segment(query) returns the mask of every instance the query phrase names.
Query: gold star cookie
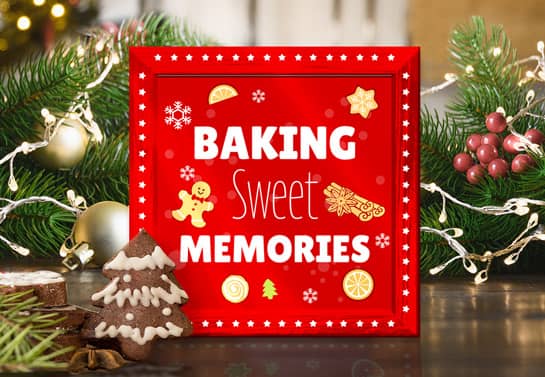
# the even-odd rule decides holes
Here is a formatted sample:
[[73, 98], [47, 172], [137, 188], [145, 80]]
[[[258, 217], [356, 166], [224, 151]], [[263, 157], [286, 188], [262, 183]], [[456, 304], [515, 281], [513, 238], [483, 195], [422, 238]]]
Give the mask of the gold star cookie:
[[351, 94], [346, 97], [348, 101], [351, 105], [350, 112], [352, 114], [360, 114], [363, 118], [367, 118], [371, 110], [377, 109], [378, 105], [374, 98], [375, 92], [374, 90], [365, 90], [358, 86], [353, 94]]

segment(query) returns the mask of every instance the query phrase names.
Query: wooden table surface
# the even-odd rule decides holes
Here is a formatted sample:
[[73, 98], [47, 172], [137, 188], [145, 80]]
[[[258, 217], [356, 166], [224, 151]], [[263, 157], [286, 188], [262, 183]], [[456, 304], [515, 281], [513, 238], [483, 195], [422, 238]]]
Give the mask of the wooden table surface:
[[[494, 276], [488, 283], [477, 287], [468, 279], [437, 279], [423, 282], [421, 288], [421, 338], [291, 338], [287, 337], [241, 338], [190, 338], [162, 341], [155, 347], [154, 364], [133, 364], [108, 374], [116, 376], [216, 376], [220, 377], [331, 376], [365, 377], [472, 376], [545, 376], [545, 276]], [[68, 273], [69, 302], [89, 307], [89, 296], [109, 282], [96, 270]]]

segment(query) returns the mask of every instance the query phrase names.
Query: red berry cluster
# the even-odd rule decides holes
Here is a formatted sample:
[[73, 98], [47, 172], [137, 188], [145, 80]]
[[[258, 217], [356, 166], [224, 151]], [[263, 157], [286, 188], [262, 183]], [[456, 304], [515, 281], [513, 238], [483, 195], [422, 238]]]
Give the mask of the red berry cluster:
[[[472, 184], [477, 184], [484, 176], [487, 173], [494, 178], [505, 177], [509, 171], [509, 166], [505, 158], [500, 158], [500, 144], [502, 147], [504, 155], [509, 154], [515, 155], [511, 163], [511, 170], [515, 173], [519, 173], [523, 172], [530, 166], [535, 163], [529, 155], [517, 151], [514, 146], [520, 138], [512, 134], [507, 135], [503, 141], [498, 134], [504, 132], [507, 126], [507, 121], [503, 114], [498, 112], [492, 112], [486, 118], [486, 127], [491, 132], [484, 135], [477, 134], [473, 134], [468, 137], [466, 141], [466, 146], [470, 153], [463, 152], [456, 155], [453, 160], [453, 166], [457, 171], [466, 173], [467, 180]], [[545, 140], [545, 135], [537, 129], [529, 129], [524, 136], [535, 144], [542, 144]], [[478, 161], [473, 160], [475, 156]]]

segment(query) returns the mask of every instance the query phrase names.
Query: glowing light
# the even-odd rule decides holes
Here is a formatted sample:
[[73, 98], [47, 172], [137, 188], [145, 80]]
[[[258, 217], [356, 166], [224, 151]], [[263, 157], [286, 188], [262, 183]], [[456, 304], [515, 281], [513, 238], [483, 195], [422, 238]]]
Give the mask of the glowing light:
[[493, 55], [494, 57], [498, 57], [502, 53], [502, 49], [499, 47], [497, 47], [493, 49]]
[[17, 19], [17, 23], [16, 24], [18, 29], [22, 31], [28, 30], [31, 26], [31, 21], [29, 17], [25, 16], [21, 16]]
[[105, 47], [104, 42], [102, 39], [100, 40], [99, 40], [95, 46], [95, 48], [97, 52], [101, 52], [104, 48]]
[[33, 4], [36, 6], [41, 6], [45, 4], [45, 0], [33, 0]]
[[51, 9], [51, 15], [56, 18], [60, 18], [60, 17], [64, 16], [65, 12], [65, 8], [62, 4], [58, 3], [57, 3], [53, 5]]

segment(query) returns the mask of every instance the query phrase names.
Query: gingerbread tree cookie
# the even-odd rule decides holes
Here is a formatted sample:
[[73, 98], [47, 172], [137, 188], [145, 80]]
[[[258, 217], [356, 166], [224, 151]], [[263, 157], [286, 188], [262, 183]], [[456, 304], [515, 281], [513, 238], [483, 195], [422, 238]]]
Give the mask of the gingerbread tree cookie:
[[150, 353], [153, 342], [158, 338], [188, 336], [192, 330], [191, 323], [178, 308], [189, 300], [186, 292], [180, 288], [172, 274], [175, 264], [163, 251], [145, 230], [143, 230], [134, 238], [117, 254], [104, 265], [102, 274], [112, 281], [102, 290], [92, 295], [94, 305], [101, 307], [98, 317], [89, 322], [87, 326], [93, 328], [95, 338], [117, 338], [126, 357], [133, 360], [144, 360]]

